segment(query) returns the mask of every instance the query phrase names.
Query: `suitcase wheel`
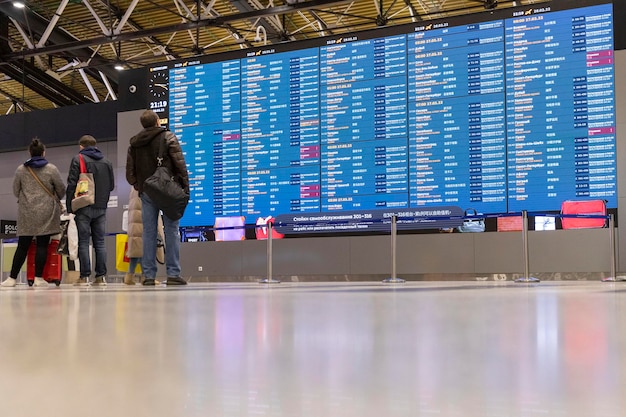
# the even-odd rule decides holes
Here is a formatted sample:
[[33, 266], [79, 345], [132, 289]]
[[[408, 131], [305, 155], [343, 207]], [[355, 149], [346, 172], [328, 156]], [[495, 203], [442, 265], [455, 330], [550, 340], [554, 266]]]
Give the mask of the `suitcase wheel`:
[[34, 281], [28, 280], [27, 280], [29, 288], [30, 287], [32, 287], [34, 283]]
[[60, 280], [55, 280], [53, 281], [54, 283], [57, 287], [60, 286], [61, 282]]

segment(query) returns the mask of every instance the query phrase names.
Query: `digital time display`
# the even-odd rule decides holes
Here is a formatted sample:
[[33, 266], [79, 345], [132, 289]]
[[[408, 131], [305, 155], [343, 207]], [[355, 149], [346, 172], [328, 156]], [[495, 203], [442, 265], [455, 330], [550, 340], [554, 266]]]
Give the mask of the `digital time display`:
[[248, 223], [269, 215], [454, 206], [483, 213], [559, 210], [563, 200], [605, 199], [610, 207], [617, 206], [613, 29], [612, 4], [583, 0], [573, 9], [570, 2], [552, 1], [550, 7], [505, 9], [484, 14], [389, 28], [342, 37], [307, 41], [200, 58], [194, 62], [175, 63], [151, 69], [149, 80], [150, 108], [158, 112], [181, 141], [190, 173], [192, 198], [181, 226], [211, 226], [217, 216], [244, 215]]

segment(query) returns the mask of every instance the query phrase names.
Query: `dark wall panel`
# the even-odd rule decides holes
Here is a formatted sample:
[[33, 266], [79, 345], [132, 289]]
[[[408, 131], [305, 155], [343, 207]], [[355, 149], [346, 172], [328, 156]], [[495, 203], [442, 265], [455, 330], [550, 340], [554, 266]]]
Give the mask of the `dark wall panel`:
[[89, 105], [88, 120], [89, 120], [87, 133], [88, 133], [95, 137], [99, 142], [108, 141], [113, 141], [117, 139], [117, 114], [119, 111], [119, 101], [107, 101], [107, 102]]
[[0, 117], [0, 150], [15, 149], [20, 149], [24, 148], [24, 134], [26, 115], [27, 113], [17, 113], [8, 116]]
[[128, 71], [124, 71], [119, 78], [119, 95], [118, 100], [120, 103], [120, 111], [125, 111], [145, 109], [148, 102], [147, 95], [147, 70], [144, 68]]
[[0, 117], [0, 152], [24, 149], [33, 137], [38, 137], [48, 146], [57, 146], [75, 144], [82, 135], [90, 134], [100, 141], [115, 141], [117, 137], [117, 114], [119, 110], [119, 101], [108, 101], [101, 103], [96, 103], [65, 107], [55, 109], [12, 114]]
[[626, 22], [626, 6], [624, 0], [616, 0], [613, 5], [614, 9], [614, 42], [614, 46], [615, 50], [621, 50], [626, 49], [626, 28], [623, 23]]
[[82, 106], [71, 106], [52, 110], [32, 112], [26, 113], [26, 125], [24, 135], [25, 143], [29, 143], [30, 139], [34, 137], [39, 137], [48, 147], [54, 144], [61, 145], [65, 145], [77, 142], [79, 137], [83, 134], [89, 131], [89, 120], [86, 116], [88, 110]]

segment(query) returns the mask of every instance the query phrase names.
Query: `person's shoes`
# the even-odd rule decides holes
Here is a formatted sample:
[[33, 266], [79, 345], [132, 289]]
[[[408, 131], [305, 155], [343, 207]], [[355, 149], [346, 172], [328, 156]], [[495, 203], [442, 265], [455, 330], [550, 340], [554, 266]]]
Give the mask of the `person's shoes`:
[[17, 280], [14, 278], [8, 277], [10, 278], [8, 278], [0, 284], [0, 287], [4, 288], [8, 288], [15, 287], [17, 283]]
[[134, 276], [134, 274], [130, 273], [126, 273], [124, 276], [124, 284], [129, 285], [135, 285]]
[[73, 285], [76, 286], [86, 286], [88, 285], [88, 281], [86, 277], [79, 277], [74, 283]]
[[96, 276], [93, 282], [91, 282], [91, 286], [105, 286], [107, 285], [106, 281], [105, 276]]
[[36, 287], [38, 287], [45, 288], [49, 286], [49, 283], [45, 280], [42, 278], [36, 277], [34, 280], [33, 286]]
[[166, 284], [166, 285], [170, 286], [171, 285], [187, 285], [187, 283], [183, 278], [179, 277], [167, 277]]
[[144, 279], [143, 283], [141, 284], [144, 286], [155, 286], [155, 280], [153, 279]]

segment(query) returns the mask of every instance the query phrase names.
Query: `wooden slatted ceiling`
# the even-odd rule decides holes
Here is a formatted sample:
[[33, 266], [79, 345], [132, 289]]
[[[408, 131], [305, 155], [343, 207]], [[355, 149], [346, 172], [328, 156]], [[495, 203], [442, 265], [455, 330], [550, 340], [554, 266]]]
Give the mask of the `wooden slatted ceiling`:
[[[357, 0], [352, 2], [311, 10], [305, 10], [284, 15], [233, 21], [226, 27], [208, 27], [198, 30], [164, 34], [128, 41], [92, 47], [93, 52], [106, 59], [106, 64], [89, 62], [91, 68], [97, 70], [111, 65], [120, 59], [130, 68], [164, 61], [170, 58], [185, 58], [197, 54], [196, 43], [204, 49], [203, 53], [218, 53], [242, 48], [235, 36], [253, 43], [256, 25], [261, 24], [268, 29], [268, 42], [274, 41], [272, 33], [285, 32], [289, 40], [300, 40], [330, 34], [343, 34], [377, 27], [376, 19], [382, 9], [387, 19], [387, 25], [410, 23], [412, 18], [408, 2], [423, 21], [461, 14], [484, 12], [484, 7], [479, 0], [383, 0], [382, 5], [372, 0]], [[122, 33], [172, 26], [185, 22], [186, 10], [176, 0], [140, 0], [129, 19], [129, 23], [122, 28]], [[99, 38], [103, 36], [102, 28], [82, 0], [70, 0], [60, 16], [56, 27], [79, 40]], [[14, 80], [0, 74], [0, 115], [16, 110], [15, 102], [21, 103], [22, 110], [45, 109], [56, 107], [53, 103], [22, 84], [21, 80]], [[69, 62], [64, 53], [56, 53], [50, 56], [26, 57], [41, 70], [54, 75], [65, 84], [91, 100], [92, 95], [77, 70], [58, 71]], [[212, 3], [211, 16], [232, 15], [242, 11], [283, 5], [285, 0], [216, 0], [205, 4]], [[106, 27], [115, 26], [131, 4], [131, 0], [108, 1], [104, 0], [88, 0], [91, 6]], [[59, 0], [33, 0], [28, 3], [30, 10], [49, 20], [53, 18], [60, 4]], [[28, 48], [22, 35], [11, 22], [9, 28], [9, 44], [13, 52]], [[101, 102], [108, 98], [106, 86], [97, 78], [86, 75]], [[197, 14], [196, 1], [182, 1], [192, 14]], [[513, 5], [513, 1], [504, 1], [497, 7], [509, 7]], [[535, 0], [519, 0], [518, 4], [529, 4], [539, 2]], [[35, 37], [29, 40], [34, 44], [39, 40]]]

